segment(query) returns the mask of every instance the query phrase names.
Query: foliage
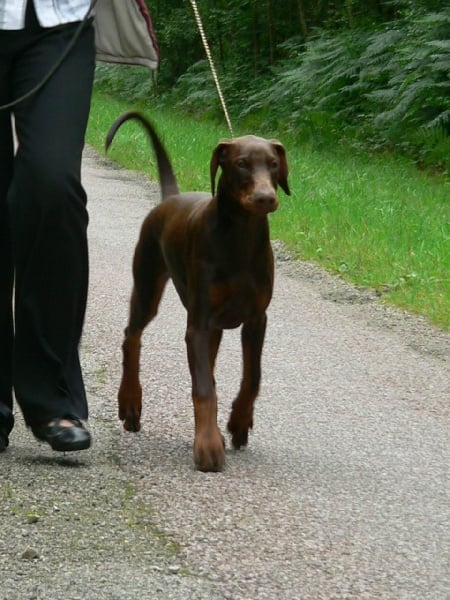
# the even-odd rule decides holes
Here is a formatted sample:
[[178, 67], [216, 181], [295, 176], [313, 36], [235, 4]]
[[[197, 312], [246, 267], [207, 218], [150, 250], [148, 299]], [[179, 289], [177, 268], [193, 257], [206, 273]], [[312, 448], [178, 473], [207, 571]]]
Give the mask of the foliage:
[[[283, 0], [283, 11], [275, 0], [197, 0], [225, 98], [235, 125], [268, 126], [283, 133], [291, 131], [302, 137], [329, 143], [343, 138], [376, 150], [394, 149], [412, 156], [417, 162], [449, 169], [450, 143], [450, 9], [444, 0], [309, 0]], [[148, 0], [161, 52], [161, 65], [156, 85], [152, 86], [145, 72], [113, 68], [100, 68], [98, 80], [102, 88], [133, 101], [140, 98], [178, 106], [187, 112], [223, 119], [217, 94], [188, 0]]]
[[108, 91], [116, 97], [132, 102], [144, 99], [150, 97], [154, 94], [154, 82], [148, 72], [140, 67], [117, 67], [99, 63], [96, 68], [96, 86]]
[[433, 152], [430, 162], [437, 162], [440, 147], [442, 160], [450, 155], [450, 40], [450, 14], [432, 13], [405, 23], [389, 23], [372, 32], [364, 29], [345, 31], [336, 36], [321, 32], [307, 44], [305, 51], [300, 52], [297, 45], [288, 41], [285, 45], [292, 57], [275, 72], [273, 83], [252, 96], [247, 111], [260, 110], [276, 103], [276, 119], [283, 119], [291, 128], [312, 127], [318, 118], [327, 119], [334, 132], [348, 132], [371, 140], [372, 146], [399, 147], [423, 161]]

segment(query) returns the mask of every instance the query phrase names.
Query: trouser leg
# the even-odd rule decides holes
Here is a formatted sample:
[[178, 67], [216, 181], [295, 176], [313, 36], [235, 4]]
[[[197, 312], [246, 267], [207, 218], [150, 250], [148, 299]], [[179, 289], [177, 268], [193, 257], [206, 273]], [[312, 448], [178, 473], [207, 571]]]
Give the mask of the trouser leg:
[[[12, 178], [13, 166], [13, 142], [11, 120], [11, 114], [7, 111], [0, 111], [0, 341], [0, 434], [7, 435], [13, 423], [11, 413], [13, 404], [12, 381], [13, 323], [12, 301], [13, 285], [13, 267], [10, 231], [6, 200], [8, 189]], [[7, 102], [9, 96], [7, 83], [8, 75], [8, 64], [0, 62], [0, 105]]]
[[[40, 92], [14, 109], [19, 147], [15, 158], [13, 175], [7, 196], [15, 278], [15, 333], [13, 355], [13, 382], [15, 394], [28, 425], [44, 422], [56, 416], [72, 415], [87, 419], [88, 410], [78, 351], [86, 304], [88, 279], [87, 223], [86, 195], [80, 181], [81, 157], [90, 103], [94, 65], [94, 46], [93, 31], [90, 26], [82, 34], [75, 47], [52, 78]], [[16, 56], [11, 82], [11, 95], [16, 98], [32, 88], [58, 59], [73, 34], [74, 26], [29, 32], [29, 41]]]

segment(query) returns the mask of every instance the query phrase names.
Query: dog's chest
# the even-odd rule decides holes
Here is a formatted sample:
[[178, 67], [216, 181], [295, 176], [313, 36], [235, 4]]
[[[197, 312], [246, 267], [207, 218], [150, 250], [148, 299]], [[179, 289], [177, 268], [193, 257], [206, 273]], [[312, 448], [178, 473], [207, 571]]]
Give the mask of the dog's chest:
[[244, 322], [264, 312], [270, 302], [272, 291], [272, 282], [269, 276], [262, 281], [249, 272], [245, 272], [223, 279], [218, 279], [209, 285], [209, 298], [211, 313], [211, 319], [214, 326], [225, 329], [238, 327]]

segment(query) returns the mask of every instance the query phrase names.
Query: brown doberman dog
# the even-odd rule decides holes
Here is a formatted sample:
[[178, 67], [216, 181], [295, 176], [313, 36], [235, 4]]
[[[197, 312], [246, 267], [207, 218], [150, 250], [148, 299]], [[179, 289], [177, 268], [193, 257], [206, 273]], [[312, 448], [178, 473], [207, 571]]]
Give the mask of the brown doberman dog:
[[[133, 262], [134, 286], [131, 299], [129, 319], [123, 344], [123, 371], [119, 394], [119, 417], [128, 431], [139, 431], [142, 402], [142, 390], [139, 378], [141, 336], [145, 327], [155, 317], [166, 282], [171, 278], [187, 313], [187, 327], [185, 339], [192, 384], [195, 424], [194, 459], [196, 467], [203, 471], [220, 471], [225, 461], [224, 441], [217, 424], [217, 400], [215, 388], [214, 368], [223, 330], [242, 326], [243, 376], [239, 392], [233, 403], [228, 425], [233, 447], [237, 449], [248, 444], [248, 429], [253, 427], [254, 402], [259, 390], [261, 371], [261, 356], [266, 326], [266, 310], [273, 294], [274, 262], [269, 236], [268, 214], [276, 210], [278, 205], [276, 190], [278, 185], [289, 195], [287, 162], [284, 148], [280, 142], [250, 135], [219, 143], [213, 152], [210, 167], [212, 194], [198, 192], [180, 193], [168, 156], [152, 125], [140, 113], [128, 112], [117, 119], [108, 132], [106, 144], [107, 150], [119, 128], [128, 119], [136, 119], [143, 124], [153, 143], [157, 161], [163, 201], [149, 213], [143, 223]], [[215, 195], [215, 179], [219, 166], [221, 173]]]

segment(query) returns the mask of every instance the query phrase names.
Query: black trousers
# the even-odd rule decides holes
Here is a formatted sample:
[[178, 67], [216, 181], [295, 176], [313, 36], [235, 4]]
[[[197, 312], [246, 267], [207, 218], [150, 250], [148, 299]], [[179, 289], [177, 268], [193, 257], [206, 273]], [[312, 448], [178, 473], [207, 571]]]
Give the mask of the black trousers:
[[[89, 111], [95, 61], [94, 34], [91, 22], [86, 26], [74, 48], [46, 86], [30, 99], [9, 110], [0, 110], [0, 403], [12, 409], [13, 391], [28, 426], [47, 422], [54, 417], [70, 415], [85, 419], [89, 415], [78, 352], [86, 305], [88, 280], [88, 264], [86, 195], [81, 183], [81, 158]], [[29, 1], [26, 29], [19, 31], [0, 31], [0, 105], [19, 97], [35, 86], [56, 62], [70, 40], [78, 23], [47, 29], [41, 29]], [[11, 119], [13, 114], [19, 149], [14, 153]]]

